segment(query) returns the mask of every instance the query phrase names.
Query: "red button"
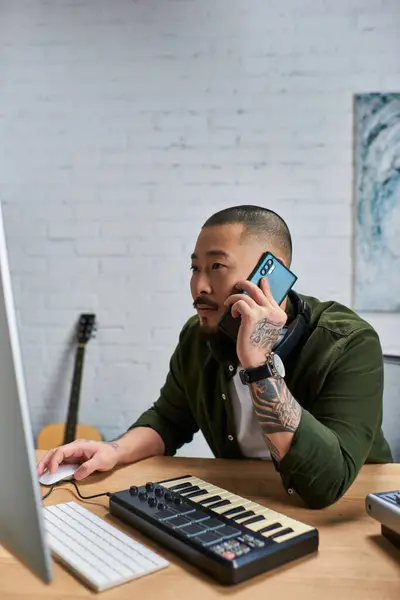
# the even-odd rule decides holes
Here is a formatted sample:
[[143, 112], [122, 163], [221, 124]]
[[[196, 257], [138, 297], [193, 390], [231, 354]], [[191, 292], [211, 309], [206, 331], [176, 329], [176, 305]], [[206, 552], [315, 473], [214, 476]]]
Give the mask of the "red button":
[[226, 551], [222, 553], [222, 556], [230, 560], [234, 559], [237, 556], [232, 552], [230, 552]]

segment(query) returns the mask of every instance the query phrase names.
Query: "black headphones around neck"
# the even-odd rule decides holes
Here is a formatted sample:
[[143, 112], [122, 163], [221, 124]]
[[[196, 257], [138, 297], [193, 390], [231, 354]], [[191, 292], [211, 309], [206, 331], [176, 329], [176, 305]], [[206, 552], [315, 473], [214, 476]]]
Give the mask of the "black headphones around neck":
[[288, 360], [293, 351], [301, 347], [308, 335], [311, 315], [311, 311], [309, 305], [293, 290], [289, 290], [288, 297], [293, 305], [295, 316], [292, 322], [288, 324], [286, 332], [282, 340], [274, 350], [274, 353], [278, 354], [284, 363]]

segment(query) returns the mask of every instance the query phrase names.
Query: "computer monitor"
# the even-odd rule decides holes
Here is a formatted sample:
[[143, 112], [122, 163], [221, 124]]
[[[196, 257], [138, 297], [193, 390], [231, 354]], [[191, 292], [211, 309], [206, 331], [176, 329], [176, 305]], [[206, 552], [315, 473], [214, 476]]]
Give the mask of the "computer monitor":
[[0, 543], [27, 566], [45, 582], [49, 583], [53, 576], [50, 550], [46, 542], [44, 520], [41, 507], [40, 488], [37, 477], [35, 456], [20, 348], [10, 273], [1, 202], [0, 203], [0, 483]]

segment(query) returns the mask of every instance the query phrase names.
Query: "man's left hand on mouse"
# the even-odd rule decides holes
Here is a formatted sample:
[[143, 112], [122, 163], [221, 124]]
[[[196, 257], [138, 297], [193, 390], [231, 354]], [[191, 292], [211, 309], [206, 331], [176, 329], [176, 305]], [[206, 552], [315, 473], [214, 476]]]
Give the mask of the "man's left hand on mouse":
[[244, 290], [246, 294], [237, 293], [228, 297], [225, 302], [225, 306], [231, 306], [232, 316], [236, 318], [241, 317], [241, 323], [238, 334], [237, 343], [237, 354], [241, 364], [245, 368], [253, 368], [265, 364], [267, 357], [271, 352], [287, 320], [287, 314], [276, 302], [271, 293], [268, 280], [264, 277], [260, 283], [260, 287], [247, 280], [240, 280], [236, 285], [237, 289]]

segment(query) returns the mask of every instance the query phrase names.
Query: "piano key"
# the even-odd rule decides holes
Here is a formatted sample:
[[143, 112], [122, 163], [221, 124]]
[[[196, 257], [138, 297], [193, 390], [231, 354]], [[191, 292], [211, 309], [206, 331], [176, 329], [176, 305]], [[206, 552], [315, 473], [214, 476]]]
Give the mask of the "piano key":
[[203, 505], [207, 505], [214, 502], [215, 501], [221, 500], [221, 496], [217, 495], [216, 495], [203, 499], [197, 500], [198, 503]]
[[261, 528], [262, 529], [269, 525], [272, 525], [273, 523], [267, 521], [267, 523], [264, 519], [264, 521], [262, 521], [251, 523], [247, 525], [246, 526], [247, 529], [254, 532], [259, 532]]
[[185, 494], [185, 498], [192, 498], [200, 496], [206, 496], [204, 495], [208, 493], [204, 490], [201, 490], [201, 489], [197, 491], [193, 491], [187, 494]]
[[221, 515], [224, 516], [228, 517], [232, 515], [236, 515], [237, 513], [241, 513], [245, 511], [245, 507], [241, 506], [237, 506], [239, 507], [229, 508], [229, 509], [222, 512]]
[[183, 477], [181, 478], [157, 484], [163, 487], [168, 489], [180, 484], [180, 483], [184, 483], [189, 482], [190, 484], [193, 477]]
[[230, 518], [234, 521], [238, 523], [240, 523], [242, 519], [244, 519], [248, 517], [253, 516], [255, 515], [254, 511], [246, 511], [240, 514], [231, 516]]
[[243, 521], [241, 524], [246, 526], [250, 524], [262, 521], [264, 522], [266, 521], [264, 516], [260, 515], [256, 515], [256, 516], [250, 518]]
[[193, 485], [189, 482], [184, 482], [186, 483], [181, 483], [174, 485], [168, 488], [172, 491], [180, 491], [184, 489], [192, 486]]
[[179, 496], [180, 495], [184, 497], [187, 495], [185, 494], [192, 492], [201, 490], [199, 486], [191, 486], [189, 487], [184, 489], [179, 492]]
[[[214, 503], [210, 505], [207, 505], [207, 508], [209, 508], [213, 510], [214, 508], [217, 509], [223, 507], [229, 506], [229, 504], [230, 504], [228, 500], [221, 500]], [[217, 512], [216, 510], [215, 512]]]
[[284, 529], [269, 536], [269, 539], [273, 539], [275, 540], [280, 537], [279, 536], [287, 534], [294, 533], [294, 530], [290, 528], [284, 528]]
[[[229, 501], [229, 499], [226, 499], [231, 509], [241, 507], [244, 509], [242, 510], [247, 509], [247, 505], [250, 503], [245, 501], [242, 503]], [[226, 510], [226, 508], [218, 508], [214, 507], [213, 511], [219, 514], [223, 514]]]
[[258, 530], [258, 534], [259, 532], [260, 534], [272, 532], [277, 529], [282, 529], [282, 525], [280, 522], [276, 522], [269, 525], [263, 527]]
[[297, 522], [298, 523], [293, 530], [293, 532], [290, 532], [286, 534], [280, 533], [279, 537], [275, 538], [274, 541], [278, 543], [281, 543], [293, 538], [301, 535], [309, 531], [313, 531], [314, 528], [310, 526]]

